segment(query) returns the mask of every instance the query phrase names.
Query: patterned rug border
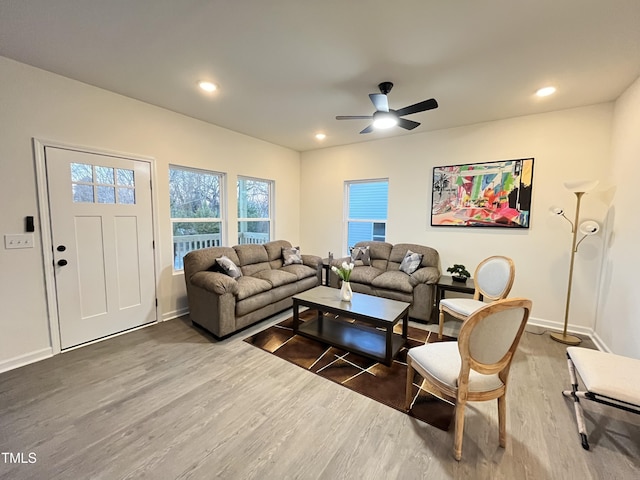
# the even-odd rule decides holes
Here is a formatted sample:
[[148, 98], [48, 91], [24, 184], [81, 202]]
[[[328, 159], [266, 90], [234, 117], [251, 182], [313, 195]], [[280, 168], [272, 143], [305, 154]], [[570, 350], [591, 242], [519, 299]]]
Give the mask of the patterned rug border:
[[[454, 409], [453, 405], [429, 394], [419, 388], [422, 378], [416, 374], [413, 383], [413, 404], [411, 412], [407, 413], [404, 408], [404, 403], [406, 384], [406, 357], [408, 348], [438, 341], [437, 333], [409, 325], [407, 343], [395, 357], [390, 367], [367, 358], [300, 335], [293, 335], [293, 317], [286, 319], [244, 339], [244, 341], [286, 361], [380, 403], [445, 431], [450, 427]], [[317, 315], [316, 310], [307, 310], [299, 314], [302, 322]], [[397, 333], [401, 333], [401, 323], [393, 330]], [[442, 341], [456, 340], [445, 336]]]

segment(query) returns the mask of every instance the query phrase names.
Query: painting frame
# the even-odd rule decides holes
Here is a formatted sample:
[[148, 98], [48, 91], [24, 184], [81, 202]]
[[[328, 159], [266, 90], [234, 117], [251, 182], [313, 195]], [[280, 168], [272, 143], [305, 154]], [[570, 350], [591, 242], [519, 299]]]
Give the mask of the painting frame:
[[531, 222], [531, 204], [533, 188], [534, 157], [440, 166], [433, 167], [432, 178], [432, 190], [430, 224], [434, 227], [455, 227], [529, 229]]

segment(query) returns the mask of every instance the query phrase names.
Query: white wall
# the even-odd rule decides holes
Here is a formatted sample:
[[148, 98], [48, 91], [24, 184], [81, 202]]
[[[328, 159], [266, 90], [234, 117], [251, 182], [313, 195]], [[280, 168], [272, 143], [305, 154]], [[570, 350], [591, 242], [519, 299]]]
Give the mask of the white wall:
[[[3, 186], [0, 190], [0, 235], [24, 232], [24, 216], [38, 216], [36, 182], [32, 138], [36, 138], [154, 158], [156, 167], [156, 191], [159, 206], [158, 217], [161, 262], [158, 275], [158, 291], [161, 317], [168, 318], [184, 310], [186, 306], [183, 275], [173, 275], [168, 197], [168, 164], [175, 164], [226, 172], [229, 195], [228, 211], [230, 244], [237, 242], [235, 183], [237, 174], [276, 180], [276, 203], [275, 236], [305, 246], [299, 237], [299, 153], [128, 98], [0, 57], [0, 176]], [[37, 225], [35, 249], [5, 250], [3, 242], [0, 248], [0, 371], [52, 354], [47, 315], [41, 243]]]
[[638, 207], [638, 161], [640, 157], [640, 78], [615, 102], [612, 133], [612, 182], [615, 187], [612, 191], [612, 202], [607, 214], [607, 230], [601, 289], [601, 298], [595, 330], [598, 337], [612, 352], [640, 359], [640, 300], [638, 284], [638, 272], [640, 268], [640, 229]]
[[[559, 327], [563, 323], [571, 240], [570, 225], [561, 218], [548, 213], [551, 205], [562, 205], [571, 219], [575, 211], [575, 196], [564, 188], [563, 181], [577, 178], [600, 179], [608, 176], [611, 124], [613, 105], [609, 103], [587, 107], [374, 141], [301, 153], [301, 241], [313, 251], [326, 255], [328, 251], [346, 253], [343, 243], [343, 192], [345, 180], [389, 177], [388, 242], [412, 242], [431, 246], [440, 252], [442, 270], [456, 262], [472, 268], [486, 256], [503, 253], [513, 258], [516, 265], [516, 279], [511, 295], [529, 297], [534, 301], [533, 321], [543, 325]], [[528, 230], [480, 229], [430, 226], [432, 168], [436, 166], [535, 157], [531, 225]], [[594, 326], [599, 272], [601, 263], [602, 236], [585, 239], [576, 258], [570, 317], [571, 330], [588, 333]], [[602, 220], [606, 213], [606, 206], [597, 193], [583, 197], [581, 217]]]

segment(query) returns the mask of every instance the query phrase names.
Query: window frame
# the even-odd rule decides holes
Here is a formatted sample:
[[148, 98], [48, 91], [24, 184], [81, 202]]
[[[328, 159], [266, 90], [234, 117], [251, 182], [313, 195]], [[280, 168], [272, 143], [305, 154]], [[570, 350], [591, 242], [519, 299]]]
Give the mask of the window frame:
[[[385, 241], [388, 236], [388, 231], [387, 227], [388, 223], [388, 218], [389, 200], [388, 196], [389, 180], [388, 178], [376, 178], [370, 179], [348, 180], [344, 182], [344, 195], [343, 218], [343, 240], [342, 244], [345, 249], [343, 255], [350, 255], [349, 238], [349, 223], [368, 223], [372, 224], [372, 239], [375, 241]], [[350, 186], [356, 184], [363, 184], [366, 183], [387, 183], [387, 193], [386, 218], [384, 219], [373, 218], [361, 219], [353, 219], [349, 218], [350, 204]], [[385, 232], [385, 240], [375, 240], [380, 235], [375, 235], [375, 224], [384, 224]]]
[[[226, 173], [216, 171], [174, 164], [169, 164], [169, 177], [168, 181], [169, 191], [169, 214], [171, 238], [172, 270], [174, 274], [183, 274], [184, 268], [177, 269], [175, 265], [176, 251], [175, 253], [174, 230], [175, 223], [218, 223], [220, 226], [220, 245], [227, 245], [227, 222], [228, 224], [226, 205]], [[219, 178], [219, 218], [213, 217], [200, 217], [192, 218], [172, 217], [171, 208], [171, 170], [178, 170], [201, 174], [216, 176]]]
[[[275, 196], [275, 180], [255, 177], [242, 175], [238, 175], [236, 182], [236, 197], [237, 207], [236, 212], [237, 218], [236, 227], [237, 243], [241, 244], [239, 231], [241, 222], [269, 222], [269, 239], [266, 241], [270, 241], [274, 238], [275, 226], [274, 214]], [[268, 184], [269, 205], [268, 209], [269, 217], [252, 218], [250, 217], [240, 217], [238, 213], [240, 202], [240, 189], [239, 185], [241, 180], [249, 180], [259, 182], [264, 182]]]

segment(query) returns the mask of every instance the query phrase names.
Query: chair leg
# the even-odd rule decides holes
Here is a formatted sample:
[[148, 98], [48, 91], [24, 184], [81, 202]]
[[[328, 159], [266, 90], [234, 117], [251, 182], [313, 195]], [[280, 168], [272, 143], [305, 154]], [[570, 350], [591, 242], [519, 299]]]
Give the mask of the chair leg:
[[506, 447], [506, 394], [504, 394], [498, 398], [498, 410], [499, 432], [499, 445], [504, 448]]
[[405, 405], [405, 409], [408, 413], [410, 411], [412, 400], [412, 391], [414, 374], [414, 370], [412, 364], [411, 358], [407, 354], [407, 371], [406, 388]]
[[444, 313], [441, 308], [439, 312], [439, 324], [438, 339], [441, 340], [443, 336], [444, 317]]
[[464, 421], [465, 401], [460, 401], [456, 404], [455, 411], [455, 427], [454, 450], [454, 456], [457, 461], [461, 460], [462, 448]]

